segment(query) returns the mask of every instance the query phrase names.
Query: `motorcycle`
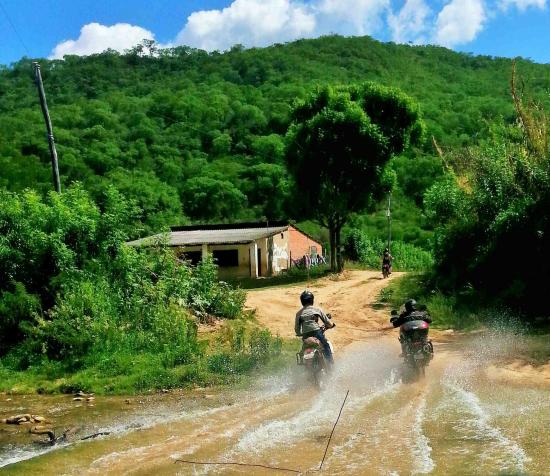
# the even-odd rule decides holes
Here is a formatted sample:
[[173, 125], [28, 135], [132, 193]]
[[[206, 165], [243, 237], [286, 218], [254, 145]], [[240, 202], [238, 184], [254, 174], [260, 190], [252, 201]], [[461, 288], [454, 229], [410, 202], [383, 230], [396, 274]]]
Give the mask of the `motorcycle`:
[[[320, 390], [324, 389], [329, 370], [330, 370], [330, 364], [325, 357], [322, 343], [316, 337], [309, 337], [303, 340], [301, 351], [296, 354], [296, 360], [298, 365], [304, 366], [315, 386]], [[332, 353], [334, 354], [334, 349], [331, 342], [328, 341]], [[324, 334], [327, 329], [325, 326], [321, 326], [321, 330]], [[331, 319], [331, 315], [327, 314], [327, 318]]]
[[383, 277], [384, 279], [388, 278], [391, 273], [390, 268], [390, 264], [388, 263], [384, 263], [382, 267], [382, 271]]
[[[425, 369], [433, 358], [434, 354], [432, 341], [428, 339], [429, 323], [421, 319], [414, 319], [414, 312], [410, 320], [402, 324], [401, 323], [399, 340], [402, 346], [404, 363], [409, 372], [414, 380], [425, 376]], [[397, 311], [392, 311], [392, 317], [390, 320], [391, 324], [398, 318]]]

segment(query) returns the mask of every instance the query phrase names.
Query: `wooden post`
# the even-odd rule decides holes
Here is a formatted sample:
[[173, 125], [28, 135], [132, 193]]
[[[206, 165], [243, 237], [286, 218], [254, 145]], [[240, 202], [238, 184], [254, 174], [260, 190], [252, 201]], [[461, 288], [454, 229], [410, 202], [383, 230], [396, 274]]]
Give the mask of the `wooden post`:
[[61, 189], [58, 164], [58, 160], [53, 133], [52, 124], [50, 118], [44, 89], [41, 76], [40, 65], [34, 61], [35, 79], [38, 90], [41, 107], [46, 125], [47, 130], [47, 134], [51, 158], [53, 181], [56, 192], [60, 193]]
[[390, 252], [391, 248], [391, 192], [388, 192], [387, 210], [386, 213], [387, 218], [388, 222], [388, 236], [387, 247]]

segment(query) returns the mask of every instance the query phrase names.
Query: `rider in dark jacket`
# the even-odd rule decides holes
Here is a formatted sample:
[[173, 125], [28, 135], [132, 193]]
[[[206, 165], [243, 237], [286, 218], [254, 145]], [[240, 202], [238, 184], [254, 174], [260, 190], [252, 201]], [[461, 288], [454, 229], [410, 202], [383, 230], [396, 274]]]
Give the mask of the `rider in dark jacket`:
[[300, 299], [303, 307], [297, 312], [295, 320], [295, 331], [296, 335], [302, 337], [303, 340], [309, 337], [314, 337], [318, 339], [323, 346], [324, 354], [329, 363], [333, 362], [332, 352], [329, 344], [318, 322], [320, 318], [326, 329], [331, 328], [335, 326], [320, 308], [313, 306], [314, 300], [314, 294], [307, 290], [301, 293]]
[[416, 320], [422, 320], [428, 323], [432, 322], [431, 318], [427, 311], [423, 311], [417, 310], [417, 304], [414, 299], [410, 299], [405, 302], [405, 310], [397, 317], [392, 317], [390, 320], [394, 327], [398, 327], [406, 322]]
[[[417, 310], [417, 304], [414, 299], [410, 299], [405, 302], [405, 309], [399, 316], [395, 316], [390, 319], [390, 321], [393, 325], [394, 328], [399, 327], [403, 324], [410, 321], [421, 320], [431, 324], [432, 320], [430, 316], [426, 310]], [[402, 356], [406, 354], [407, 350], [407, 345], [405, 339], [400, 336], [400, 340], [402, 352]]]

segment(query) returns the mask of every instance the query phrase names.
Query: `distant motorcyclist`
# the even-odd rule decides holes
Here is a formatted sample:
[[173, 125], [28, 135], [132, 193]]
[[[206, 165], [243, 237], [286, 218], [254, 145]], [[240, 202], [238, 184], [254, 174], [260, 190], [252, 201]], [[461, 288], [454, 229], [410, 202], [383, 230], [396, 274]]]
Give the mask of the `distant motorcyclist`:
[[319, 324], [319, 318], [322, 322], [327, 330], [335, 326], [329, 319], [325, 313], [318, 307], [314, 307], [314, 294], [306, 289], [300, 296], [302, 307], [296, 314], [295, 323], [295, 334], [304, 340], [309, 337], [314, 337], [318, 339], [323, 346], [324, 354], [328, 362], [332, 364], [333, 360], [332, 352], [329, 344]]
[[392, 263], [393, 257], [390, 253], [389, 249], [385, 248], [383, 253], [382, 262], [382, 267], [383, 269], [386, 265], [388, 268], [388, 273], [391, 274], [392, 272]]

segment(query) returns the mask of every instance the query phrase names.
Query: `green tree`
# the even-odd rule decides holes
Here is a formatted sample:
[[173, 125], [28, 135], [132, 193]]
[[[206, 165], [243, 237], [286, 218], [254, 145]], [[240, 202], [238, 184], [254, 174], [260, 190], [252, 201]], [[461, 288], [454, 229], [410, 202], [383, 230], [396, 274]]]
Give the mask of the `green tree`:
[[418, 109], [414, 102], [399, 91], [370, 83], [354, 86], [323, 87], [295, 107], [292, 116], [292, 123], [287, 134], [287, 164], [295, 180], [296, 204], [300, 204], [301, 219], [312, 217], [329, 230], [332, 270], [339, 270], [343, 268], [340, 239], [341, 229], [353, 213], [360, 212], [371, 206], [384, 190], [384, 167], [391, 157], [402, 152], [408, 145], [420, 141], [423, 129]]
[[282, 165], [267, 163], [263, 163], [247, 168], [243, 175], [248, 180], [243, 185], [243, 189], [247, 195], [249, 203], [258, 210], [258, 215], [269, 220], [280, 220], [284, 218], [286, 206], [290, 191], [289, 177], [286, 168]]
[[90, 185], [90, 189], [97, 190], [95, 194], [100, 201], [106, 189], [113, 186], [124, 195], [136, 203], [141, 211], [141, 219], [147, 232], [154, 233], [169, 226], [183, 223], [186, 219], [182, 211], [181, 203], [176, 189], [158, 179], [154, 173], [140, 170], [128, 171], [122, 168], [118, 168], [108, 174], [105, 181], [97, 185]]
[[191, 218], [210, 221], [215, 220], [229, 220], [235, 217], [241, 208], [245, 206], [246, 200], [246, 196], [229, 181], [204, 176], [200, 176], [189, 179], [184, 185], [182, 196], [185, 211]]

